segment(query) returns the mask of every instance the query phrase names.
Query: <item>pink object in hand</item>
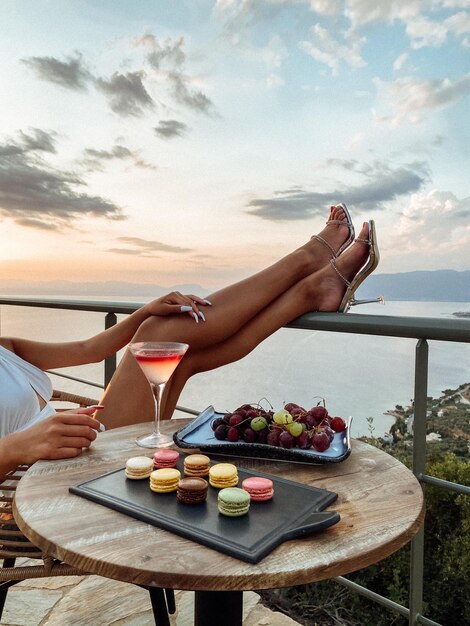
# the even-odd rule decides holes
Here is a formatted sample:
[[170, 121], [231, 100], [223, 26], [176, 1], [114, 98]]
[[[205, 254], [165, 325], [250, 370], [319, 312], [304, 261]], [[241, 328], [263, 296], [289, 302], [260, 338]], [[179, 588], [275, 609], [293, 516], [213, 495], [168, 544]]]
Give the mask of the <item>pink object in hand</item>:
[[252, 501], [266, 501], [271, 500], [274, 494], [273, 483], [270, 479], [259, 477], [251, 477], [243, 480], [241, 487], [249, 493]]
[[176, 466], [178, 460], [180, 455], [177, 451], [169, 449], [161, 449], [156, 451], [153, 457], [154, 467], [156, 469], [167, 468], [171, 468]]

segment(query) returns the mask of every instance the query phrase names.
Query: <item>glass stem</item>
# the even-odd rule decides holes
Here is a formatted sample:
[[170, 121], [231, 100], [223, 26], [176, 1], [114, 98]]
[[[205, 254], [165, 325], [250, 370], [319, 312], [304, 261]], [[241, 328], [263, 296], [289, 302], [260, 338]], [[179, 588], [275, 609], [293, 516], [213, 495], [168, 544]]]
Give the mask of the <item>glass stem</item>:
[[153, 393], [155, 405], [155, 423], [154, 427], [156, 435], [160, 435], [160, 412], [161, 398], [165, 387], [165, 383], [161, 383], [157, 384], [152, 383], [151, 385]]

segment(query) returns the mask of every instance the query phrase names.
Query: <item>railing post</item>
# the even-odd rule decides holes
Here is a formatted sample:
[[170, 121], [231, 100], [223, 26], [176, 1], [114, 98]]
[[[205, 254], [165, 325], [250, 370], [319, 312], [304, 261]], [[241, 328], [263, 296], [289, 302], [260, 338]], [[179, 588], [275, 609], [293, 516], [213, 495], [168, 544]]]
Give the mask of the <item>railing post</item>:
[[[110, 356], [105, 359], [104, 370], [104, 388], [106, 389], [116, 369], [117, 361], [116, 354]], [[105, 329], [109, 329], [117, 323], [117, 318], [116, 314], [112, 313], [107, 313], [105, 317]]]
[[[416, 345], [415, 358], [414, 418], [413, 423], [413, 472], [418, 479], [425, 472], [426, 456], [426, 428], [427, 406], [428, 358], [428, 342], [424, 339], [420, 339]], [[417, 617], [422, 613], [423, 591], [424, 554], [424, 523], [411, 542], [410, 587], [410, 603], [409, 626], [414, 626], [418, 624]]]

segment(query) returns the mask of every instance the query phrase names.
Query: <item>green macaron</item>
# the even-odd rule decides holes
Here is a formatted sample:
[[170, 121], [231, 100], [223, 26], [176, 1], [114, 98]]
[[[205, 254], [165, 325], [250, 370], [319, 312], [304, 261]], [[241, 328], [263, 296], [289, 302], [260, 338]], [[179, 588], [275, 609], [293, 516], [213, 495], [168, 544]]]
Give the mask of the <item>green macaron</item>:
[[235, 488], [225, 488], [220, 490], [218, 494], [218, 509], [221, 514], [231, 517], [237, 517], [247, 514], [250, 507], [250, 495], [243, 489], [233, 487]]

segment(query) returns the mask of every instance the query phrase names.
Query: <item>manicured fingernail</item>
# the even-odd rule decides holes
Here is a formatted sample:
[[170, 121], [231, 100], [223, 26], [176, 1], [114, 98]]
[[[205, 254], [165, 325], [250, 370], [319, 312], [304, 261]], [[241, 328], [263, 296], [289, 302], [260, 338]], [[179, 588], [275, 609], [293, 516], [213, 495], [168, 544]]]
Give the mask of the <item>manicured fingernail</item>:
[[208, 301], [210, 300], [204, 299], [204, 302], [209, 305], [212, 306], [212, 302]]
[[97, 410], [103, 409], [106, 408], [102, 405], [91, 405], [86, 408]]
[[194, 311], [192, 314], [197, 324], [198, 322], [199, 324], [199, 320], [197, 315]]
[[188, 305], [183, 305], [180, 307], [180, 311], [183, 312], [187, 312], [192, 311], [192, 307]]
[[103, 423], [100, 423], [99, 431], [100, 430], [102, 432], [104, 432], [106, 429]]
[[202, 320], [205, 321], [206, 321], [206, 319], [202, 311], [199, 311], [199, 315]]

